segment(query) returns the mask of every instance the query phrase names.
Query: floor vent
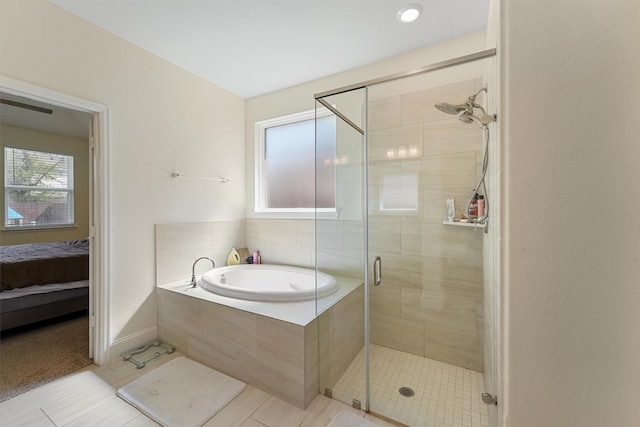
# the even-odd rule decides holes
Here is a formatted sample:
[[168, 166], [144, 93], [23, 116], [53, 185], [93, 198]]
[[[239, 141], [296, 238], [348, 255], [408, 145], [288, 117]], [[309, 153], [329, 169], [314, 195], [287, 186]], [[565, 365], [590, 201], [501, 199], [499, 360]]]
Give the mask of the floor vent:
[[414, 396], [415, 393], [414, 392], [411, 388], [407, 387], [402, 387], [399, 389], [399, 393], [404, 397], [410, 397]]

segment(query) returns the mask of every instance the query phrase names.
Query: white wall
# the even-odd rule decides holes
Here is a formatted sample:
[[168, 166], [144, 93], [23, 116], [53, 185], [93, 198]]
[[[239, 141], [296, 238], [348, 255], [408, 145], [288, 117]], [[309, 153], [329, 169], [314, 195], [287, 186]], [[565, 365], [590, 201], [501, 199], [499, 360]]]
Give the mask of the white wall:
[[640, 210], [640, 104], [640, 1], [511, 0], [502, 2], [503, 96], [502, 120], [505, 158], [503, 251], [504, 263], [504, 369], [505, 393], [502, 399], [505, 425], [517, 427], [540, 426], [639, 426], [640, 418], [640, 230], [637, 217]]
[[[111, 219], [110, 233], [111, 340], [120, 343], [130, 337], [135, 346], [137, 333], [153, 332], [156, 326], [154, 224], [244, 218], [245, 208], [244, 100], [185, 71], [95, 26], [44, 0], [3, 0], [0, 4], [0, 74], [77, 97], [107, 105], [110, 113]], [[173, 170], [187, 174], [228, 177], [232, 182], [225, 184], [213, 182], [170, 178]], [[189, 275], [191, 265], [185, 265], [185, 276]]]

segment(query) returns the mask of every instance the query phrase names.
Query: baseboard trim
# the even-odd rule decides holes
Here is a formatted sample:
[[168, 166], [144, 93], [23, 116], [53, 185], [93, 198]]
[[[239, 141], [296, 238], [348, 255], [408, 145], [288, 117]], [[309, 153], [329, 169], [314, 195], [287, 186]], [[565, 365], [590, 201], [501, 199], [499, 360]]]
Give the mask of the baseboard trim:
[[109, 349], [109, 363], [111, 363], [121, 359], [120, 355], [134, 349], [150, 343], [158, 339], [158, 330], [156, 326], [151, 327], [118, 339], [112, 342]]

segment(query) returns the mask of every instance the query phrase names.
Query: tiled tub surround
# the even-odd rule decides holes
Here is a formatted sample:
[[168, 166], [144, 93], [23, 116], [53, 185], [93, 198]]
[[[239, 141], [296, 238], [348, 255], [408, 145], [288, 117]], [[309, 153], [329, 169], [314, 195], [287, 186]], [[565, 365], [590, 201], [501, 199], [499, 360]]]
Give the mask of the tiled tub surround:
[[[244, 219], [172, 224], [156, 224], [156, 285], [165, 284], [185, 279], [190, 277], [192, 265], [197, 258], [204, 256], [212, 258], [218, 266], [226, 265], [227, 256], [232, 247], [241, 248], [246, 246], [246, 223]], [[212, 264], [203, 261], [196, 266], [196, 274], [200, 274], [210, 269]]]
[[[446, 214], [445, 199], [454, 197], [457, 212], [462, 212], [480, 174], [482, 151], [482, 130], [474, 124], [466, 124], [433, 108], [436, 102], [461, 102], [481, 87], [480, 79], [373, 100], [369, 102], [370, 184], [371, 209], [369, 219], [370, 256], [381, 256], [384, 268], [383, 284], [370, 290], [372, 343], [381, 345], [478, 371], [483, 369], [483, 336], [482, 231], [468, 228], [443, 226], [442, 221]], [[404, 212], [379, 210], [383, 177], [392, 175], [414, 176], [418, 185], [417, 210]], [[405, 157], [398, 157], [404, 146]]]
[[[183, 280], [158, 287], [158, 326], [160, 339], [175, 344], [180, 352], [219, 371], [252, 385], [304, 409], [319, 392], [318, 376], [320, 367], [337, 378], [344, 372], [363, 345], [363, 329], [362, 314], [358, 317], [347, 314], [360, 312], [363, 305], [363, 287], [356, 281], [337, 277], [340, 290], [320, 300], [320, 304], [327, 308], [320, 316], [316, 316], [316, 301], [284, 302], [260, 302], [240, 300], [216, 295], [199, 288], [191, 288]], [[318, 362], [319, 354], [331, 361], [331, 367]], [[319, 342], [332, 343], [320, 351]]]

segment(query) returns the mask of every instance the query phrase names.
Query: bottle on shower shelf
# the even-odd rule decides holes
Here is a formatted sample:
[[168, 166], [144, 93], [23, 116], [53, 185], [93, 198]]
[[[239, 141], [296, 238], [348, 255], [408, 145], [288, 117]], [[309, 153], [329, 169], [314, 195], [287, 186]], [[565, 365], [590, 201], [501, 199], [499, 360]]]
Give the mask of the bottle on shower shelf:
[[485, 214], [485, 199], [484, 195], [478, 195], [477, 206], [477, 216], [478, 218], [482, 218]]
[[469, 213], [469, 218], [470, 222], [474, 222], [478, 217], [478, 194], [474, 193], [472, 200], [470, 202], [468, 211]]

